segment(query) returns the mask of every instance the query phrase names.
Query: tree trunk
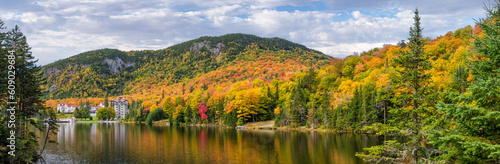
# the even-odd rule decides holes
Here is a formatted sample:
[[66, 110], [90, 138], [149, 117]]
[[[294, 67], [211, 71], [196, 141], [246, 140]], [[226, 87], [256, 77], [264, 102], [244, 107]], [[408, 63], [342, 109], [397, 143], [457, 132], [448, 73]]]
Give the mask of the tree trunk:
[[414, 136], [412, 136], [416, 138], [416, 140], [413, 144], [413, 152], [412, 163], [417, 164], [419, 159], [418, 159], [419, 141], [420, 143], [419, 131], [420, 127], [419, 124], [417, 111], [418, 107], [419, 106], [417, 101], [418, 97], [418, 88], [419, 88], [418, 84], [416, 85], [415, 86], [415, 91], [414, 95], [415, 95], [413, 102], [414, 107], [413, 116], [413, 123], [414, 123], [413, 127], [415, 128], [414, 131]]
[[386, 111], [387, 105], [386, 107], [386, 102], [384, 101], [383, 105], [384, 103], [383, 111], [384, 109], [384, 124], [386, 124]]
[[45, 139], [43, 147], [39, 155], [40, 156], [42, 156], [44, 149], [45, 149], [48, 138], [50, 127], [50, 123], [47, 128], [47, 130]]
[[418, 135], [419, 131], [418, 128], [420, 126], [416, 126], [417, 124], [417, 114], [415, 113], [414, 112], [413, 117], [414, 121], [413, 121], [416, 127], [414, 133], [416, 134], [414, 134], [416, 138], [416, 142], [413, 143], [413, 150], [412, 159], [412, 163], [417, 164], [419, 159], [418, 154], [420, 138]]
[[325, 127], [329, 127], [328, 124], [326, 114], [326, 110], [323, 110], [323, 125], [324, 123]]

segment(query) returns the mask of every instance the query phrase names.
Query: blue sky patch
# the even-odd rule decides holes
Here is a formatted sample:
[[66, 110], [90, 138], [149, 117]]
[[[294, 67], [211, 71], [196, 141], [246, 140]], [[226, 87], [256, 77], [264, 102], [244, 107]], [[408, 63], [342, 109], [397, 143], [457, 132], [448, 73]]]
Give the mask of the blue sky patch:
[[323, 11], [328, 10], [328, 6], [323, 2], [312, 2], [312, 4], [311, 5], [301, 6], [291, 6], [289, 5], [276, 7], [276, 10], [279, 11], [286, 11], [290, 12], [299, 11]]

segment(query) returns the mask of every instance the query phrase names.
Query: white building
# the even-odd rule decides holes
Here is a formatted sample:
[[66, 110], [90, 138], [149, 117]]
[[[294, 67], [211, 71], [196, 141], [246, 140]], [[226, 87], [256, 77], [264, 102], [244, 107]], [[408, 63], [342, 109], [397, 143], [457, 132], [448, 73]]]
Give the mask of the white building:
[[77, 106], [75, 105], [68, 104], [64, 103], [59, 103], [57, 106], [57, 110], [62, 113], [73, 113], [74, 111]]
[[100, 103], [99, 105], [95, 106], [91, 106], [90, 109], [90, 115], [91, 117], [95, 117], [98, 109], [102, 107], [104, 107], [104, 103]]
[[109, 105], [115, 109], [116, 116], [116, 119], [123, 118], [124, 118], [126, 113], [128, 110], [128, 100], [122, 97], [118, 97], [120, 98], [110, 100]]

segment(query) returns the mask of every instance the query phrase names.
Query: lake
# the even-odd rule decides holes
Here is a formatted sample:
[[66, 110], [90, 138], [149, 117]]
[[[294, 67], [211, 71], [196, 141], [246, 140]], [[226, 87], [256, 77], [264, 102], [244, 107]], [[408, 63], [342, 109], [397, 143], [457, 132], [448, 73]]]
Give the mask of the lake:
[[58, 144], [52, 143], [48, 144], [43, 156], [47, 163], [238, 163], [285, 163], [289, 164], [330, 163], [340, 163], [344, 164], [355, 163], [362, 163], [361, 159], [354, 156], [356, 152], [362, 151], [362, 148], [380, 144], [383, 142], [383, 137], [373, 135], [361, 134], [329, 133], [273, 130], [239, 130], [216, 127], [154, 126], [149, 126], [138, 124], [99, 123], [78, 123], [74, 124], [60, 124], [60, 129], [57, 135], [50, 136], [50, 139], [55, 140]]

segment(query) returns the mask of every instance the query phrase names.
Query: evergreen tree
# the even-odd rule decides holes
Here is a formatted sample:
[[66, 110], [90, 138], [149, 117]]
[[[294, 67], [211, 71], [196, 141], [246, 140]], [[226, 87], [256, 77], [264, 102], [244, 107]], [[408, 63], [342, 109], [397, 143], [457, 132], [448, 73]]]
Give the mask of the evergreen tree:
[[376, 103], [377, 99], [376, 94], [376, 84], [371, 82], [370, 82], [365, 85], [363, 94], [365, 106], [366, 123], [367, 124], [363, 126], [374, 124], [372, 123], [379, 122], [378, 117], [379, 113], [376, 108]]
[[273, 112], [276, 107], [276, 103], [275, 101], [273, 102], [274, 97], [271, 92], [271, 90], [269, 86], [267, 86], [267, 90], [266, 97], [261, 100], [261, 101], [265, 103], [261, 106], [266, 108], [267, 116], [267, 118], [265, 119], [269, 120], [273, 118], [274, 118], [274, 112]]
[[132, 110], [130, 108], [126, 114], [125, 113], [125, 118], [124, 119], [128, 121], [130, 119], [130, 115], [128, 114], [130, 114]]
[[292, 97], [292, 101], [290, 105], [290, 114], [292, 118], [291, 117], [292, 126], [300, 126], [303, 120], [302, 118], [305, 113], [305, 109], [304, 100], [301, 93], [301, 90], [300, 85], [301, 87], [300, 81], [299, 83], [295, 85], [293, 90], [292, 93], [293, 93]]
[[80, 110], [77, 106], [74, 110], [73, 115], [73, 117], [78, 118], [80, 118], [81, 117]]
[[[2, 20], [0, 20], [0, 54], [2, 54], [2, 55], [0, 58], [0, 68], [8, 68], [8, 59], [6, 55], [3, 55], [4, 54], [8, 54], [8, 48], [6, 43], [7, 39], [7, 32], [2, 31], [5, 29], [6, 29]], [[0, 71], [0, 81], [0, 93], [7, 93], [8, 87], [8, 78], [4, 78], [4, 77], [8, 77], [8, 72], [6, 71]], [[3, 104], [7, 99], [7, 98], [3, 96], [6, 96], [2, 94], [1, 96], [0, 103]]]
[[342, 105], [338, 105], [340, 106], [337, 106], [336, 113], [337, 118], [336, 121], [337, 129], [340, 130], [347, 130], [347, 128], [346, 124], [350, 122], [346, 120], [349, 120], [346, 118], [348, 118], [346, 113], [347, 113], [345, 109], [346, 107]]
[[139, 113], [137, 113], [137, 115], [136, 119], [137, 117], [136, 121], [138, 122], [145, 121], [145, 119], [146, 115], [144, 114], [146, 114], [143, 107], [139, 107]]
[[320, 113], [322, 118], [323, 124], [326, 127], [330, 127], [330, 123], [329, 125], [328, 123], [329, 110], [328, 109], [330, 105], [330, 98], [331, 96], [329, 95], [327, 90], [325, 89], [323, 92], [321, 101], [320, 106]]
[[456, 73], [454, 74], [453, 79], [454, 83], [458, 86], [460, 93], [464, 93], [465, 91], [465, 87], [467, 87], [467, 78], [469, 74], [468, 73], [464, 68], [463, 66], [459, 66]]
[[[19, 115], [20, 121], [22, 125], [19, 131], [26, 131], [27, 123], [30, 117], [38, 113], [39, 110], [43, 109], [43, 102], [41, 98], [43, 95], [41, 88], [40, 89], [41, 85], [45, 84], [45, 80], [42, 73], [40, 71], [40, 67], [34, 64], [38, 61], [32, 56], [31, 49], [27, 43], [26, 38], [20, 30], [20, 28], [16, 25], [8, 34], [7, 44], [10, 50], [13, 50], [16, 57], [15, 61], [16, 85], [16, 94], [18, 102]], [[24, 138], [24, 133], [21, 133], [22, 138]]]
[[376, 97], [376, 99], [375, 108], [380, 111], [380, 114], [377, 116], [378, 120], [384, 124], [386, 124], [388, 119], [390, 119], [389, 114], [390, 114], [389, 109], [391, 109], [393, 105], [391, 104], [394, 104], [390, 101], [393, 97], [393, 95], [394, 93], [387, 88], [389, 87], [386, 87], [379, 90], [377, 90]]
[[[395, 63], [403, 69], [397, 70], [400, 75], [394, 80], [397, 88], [403, 92], [393, 100], [400, 106], [393, 111], [399, 116], [394, 121], [398, 123], [383, 129], [386, 131], [378, 134], [384, 134], [388, 132], [393, 132], [405, 136], [410, 140], [406, 143], [400, 143], [394, 140], [387, 142], [384, 145], [367, 148], [370, 154], [357, 154], [368, 162], [382, 161], [391, 163], [394, 162], [402, 162], [411, 160], [411, 163], [418, 163], [421, 159], [427, 161], [430, 150], [422, 146], [421, 142], [424, 138], [425, 132], [421, 131], [423, 129], [422, 120], [430, 114], [429, 106], [433, 105], [428, 103], [431, 88], [427, 86], [430, 81], [430, 74], [426, 72], [431, 66], [429, 61], [425, 59], [424, 50], [423, 52], [424, 41], [422, 38], [422, 29], [420, 26], [420, 19], [418, 9], [415, 9], [414, 26], [410, 28], [410, 36], [408, 45], [411, 52], [403, 51], [399, 58], [394, 59]], [[371, 132], [373, 127], [367, 127]]]
[[151, 125], [153, 121], [153, 120], [152, 116], [153, 118], [152, 113], [149, 113], [147, 116], [146, 121], [145, 119], [145, 123], [148, 125]]
[[185, 123], [194, 123], [192, 118], [193, 118], [190, 105], [187, 105], [187, 106], [184, 112], [185, 113], [184, 118]]
[[153, 121], [158, 121], [164, 118], [164, 114], [162, 109], [160, 108], [159, 108], [151, 112], [150, 113], [151, 117]]
[[277, 103], [279, 100], [279, 82], [276, 82], [275, 88], [274, 101], [275, 102]]
[[138, 109], [134, 108], [132, 109], [128, 112], [127, 112], [129, 115], [129, 121], [136, 121], [137, 119], [136, 118], [138, 114]]
[[370, 103], [367, 108], [369, 110], [367, 118], [369, 119], [368, 124], [372, 124], [379, 121], [378, 117], [380, 112], [376, 109], [376, 94], [375, 87], [374, 87], [372, 91], [367, 93], [371, 95], [370, 96], [367, 101], [371, 102]]
[[224, 120], [224, 124], [227, 126], [232, 127], [236, 127], [237, 123], [237, 115], [236, 110], [234, 110], [224, 116], [227, 117]]
[[[25, 37], [17, 25], [11, 31], [7, 32], [1, 31], [5, 28], [3, 23], [0, 19], [0, 65], [5, 70], [0, 73], [1, 90], [0, 106], [8, 105], [5, 102], [16, 102], [16, 105], [8, 104], [15, 108], [15, 116], [16, 120], [15, 124], [16, 146], [16, 156], [12, 156], [7, 153], [11, 150], [6, 148], [0, 148], [0, 162], [5, 163], [35, 163], [40, 157], [38, 150], [39, 145], [31, 128], [32, 125], [42, 131], [45, 126], [41, 122], [37, 123], [31, 118], [37, 116], [41, 111], [45, 110], [42, 99], [43, 93], [41, 86], [45, 84], [45, 79], [39, 66], [35, 64], [37, 61], [33, 56], [30, 48]], [[2, 143], [10, 136], [10, 129], [0, 129], [0, 136], [3, 138]], [[6, 83], [15, 86], [15, 94], [12, 96], [2, 93], [8, 93]], [[8, 77], [7, 71], [13, 71], [15, 78], [12, 83], [7, 83]], [[8, 117], [2, 115], [0, 126], [7, 127]], [[52, 129], [57, 126], [54, 122], [56, 115], [48, 122]], [[55, 134], [57, 130], [49, 130]], [[11, 65], [14, 67], [7, 67]]]
[[216, 108], [215, 110], [218, 114], [219, 123], [221, 124], [224, 120], [223, 121], [224, 117], [221, 115], [223, 115], [224, 109], [224, 101], [219, 101], [216, 106], [215, 108]]
[[90, 102], [87, 100], [85, 103], [84, 107], [80, 109], [80, 117], [83, 118], [90, 118]]
[[351, 128], [355, 129], [354, 128], [358, 127], [358, 123], [359, 123], [361, 118], [362, 118], [361, 106], [362, 106], [361, 92], [362, 88], [360, 87], [356, 87], [353, 94], [353, 97], [348, 105], [349, 106], [348, 113], [347, 117], [351, 127]]
[[90, 107], [86, 107], [82, 109], [81, 110], [81, 118], [85, 118], [83, 119], [87, 118], [90, 118]]
[[[462, 94], [455, 92], [450, 92], [449, 96], [453, 103], [449, 104], [439, 102], [437, 106], [439, 112], [443, 112], [442, 116], [436, 118], [436, 130], [429, 136], [435, 141], [430, 141], [445, 153], [440, 155], [437, 159], [447, 163], [453, 161], [457, 161], [465, 163], [498, 163], [500, 160], [500, 72], [500, 57], [499, 53], [500, 45], [500, 9], [498, 1], [492, 8], [486, 8], [487, 14], [487, 20], [476, 22], [484, 32], [486, 36], [482, 37], [475, 36], [475, 59], [468, 62], [468, 69], [473, 76], [472, 83], [468, 89], [466, 94]], [[458, 79], [463, 79], [467, 74], [457, 72]], [[465, 81], [460, 80], [463, 86]], [[461, 89], [460, 93], [466, 91]]]
[[368, 105], [365, 92], [363, 92], [362, 87], [363, 86], [360, 86], [361, 98], [361, 112], [360, 116], [362, 117], [362, 126], [366, 126], [367, 122], [367, 105]]
[[106, 91], [104, 101], [104, 107], [108, 107], [109, 105], [108, 97], [108, 93]]
[[329, 128], [337, 129], [338, 128], [337, 124], [337, 120], [338, 116], [337, 115], [338, 113], [336, 109], [335, 111], [333, 106], [331, 106], [331, 110], [328, 110], [330, 114], [330, 116], [326, 116], [329, 118], [328, 122], [330, 123], [330, 127]]

